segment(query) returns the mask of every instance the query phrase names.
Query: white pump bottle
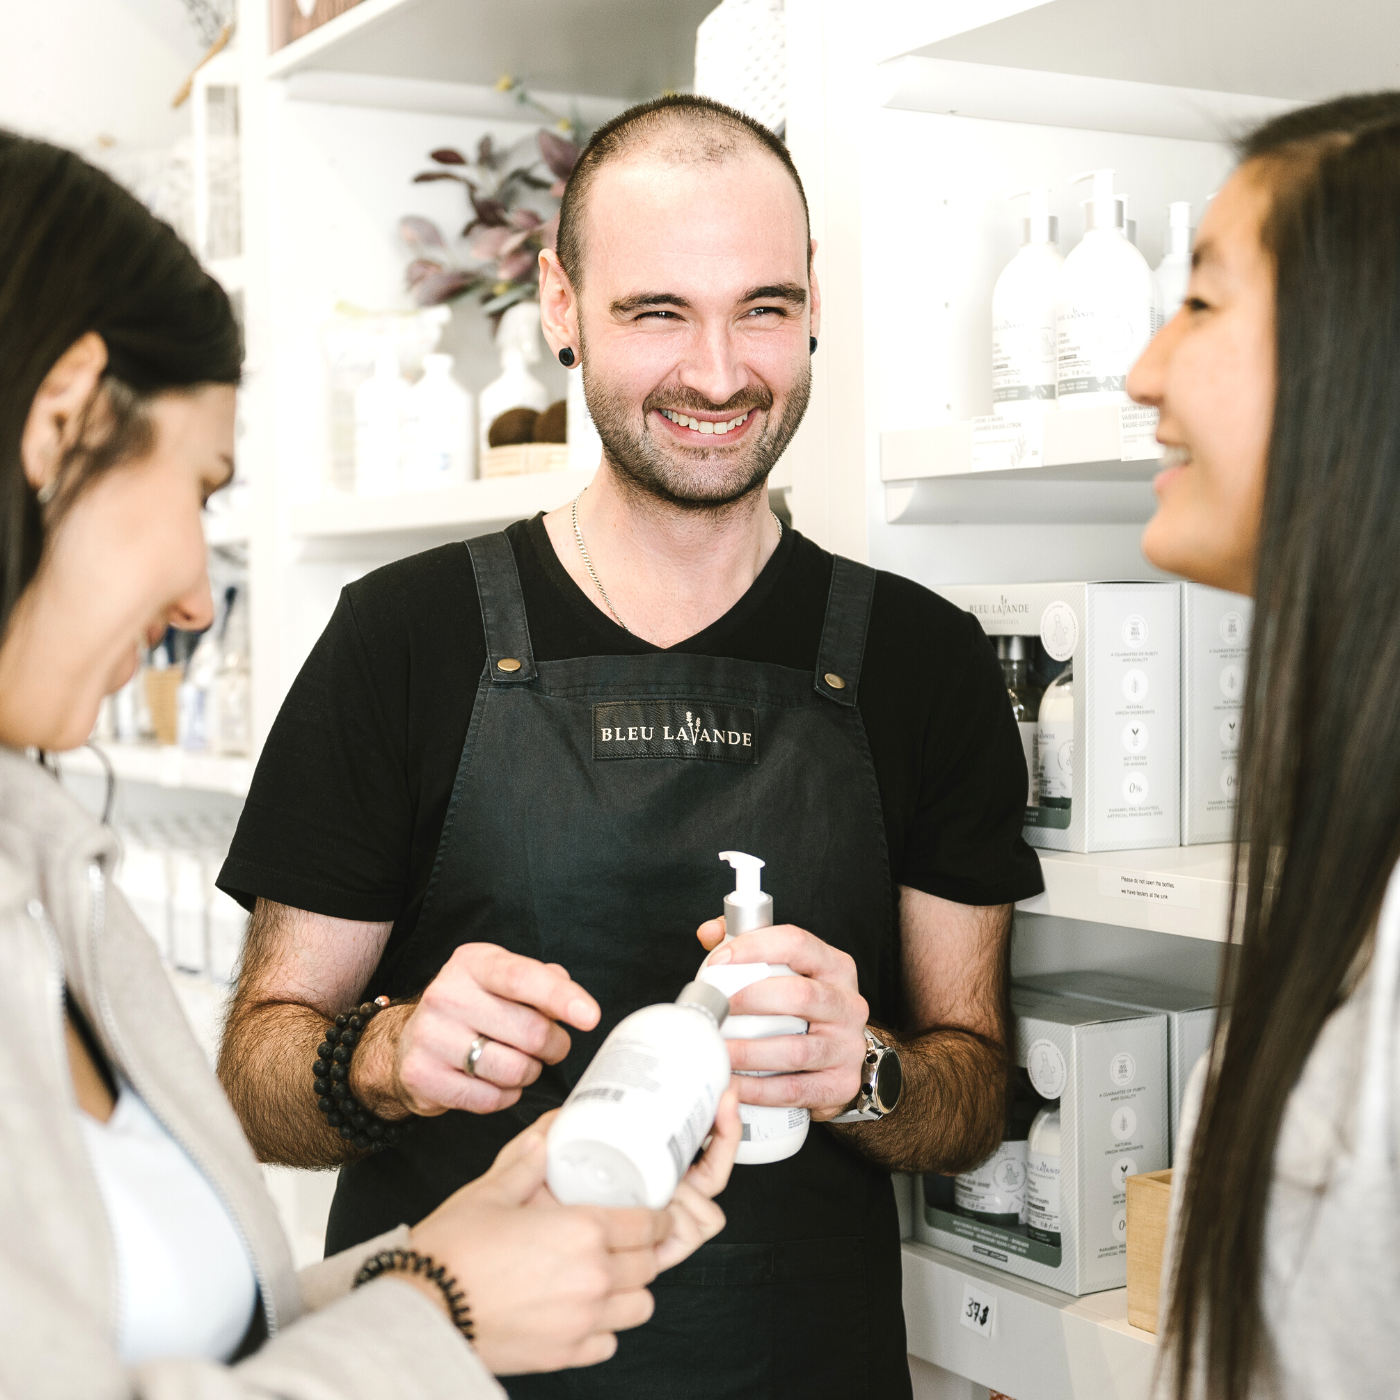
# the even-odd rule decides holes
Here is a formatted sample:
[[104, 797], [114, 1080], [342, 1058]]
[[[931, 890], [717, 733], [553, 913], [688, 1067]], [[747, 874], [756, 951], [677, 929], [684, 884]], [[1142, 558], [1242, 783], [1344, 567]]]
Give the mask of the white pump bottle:
[[[778, 1162], [795, 1154], [805, 1142], [810, 1122], [809, 1111], [803, 1108], [770, 1107], [740, 1103], [742, 1138], [735, 1161], [744, 1165]], [[763, 860], [735, 850], [719, 853], [736, 871], [736, 889], [723, 900], [726, 929], [725, 944], [744, 932], [773, 925], [773, 899], [759, 887]], [[797, 975], [787, 965], [759, 963], [725, 964], [711, 968], [708, 956], [700, 969], [697, 979], [718, 988], [730, 1000], [740, 989], [767, 978]], [[777, 1015], [730, 1015], [721, 1026], [724, 1039], [756, 1039], [806, 1033], [809, 1025], [803, 1018]], [[744, 1071], [765, 1076], [771, 1071]]]
[[1155, 285], [1147, 262], [1120, 228], [1113, 188], [1113, 169], [1101, 169], [1076, 176], [1075, 182], [1093, 178], [1093, 198], [1087, 203], [1085, 236], [1066, 258], [1060, 277], [1057, 311], [1057, 398], [1061, 409], [1128, 403], [1124, 380], [1155, 330]]
[[1191, 272], [1191, 223], [1192, 205], [1183, 201], [1168, 204], [1168, 241], [1166, 250], [1155, 272], [1160, 321], [1159, 325], [1172, 319], [1183, 303]]
[[1057, 248], [1058, 221], [1048, 213], [1049, 188], [1041, 186], [1016, 193], [1009, 198], [1030, 197], [1030, 216], [1023, 221], [1023, 245], [999, 276], [992, 295], [992, 411], [1018, 421], [1056, 407], [1056, 309], [1060, 271], [1064, 261]]

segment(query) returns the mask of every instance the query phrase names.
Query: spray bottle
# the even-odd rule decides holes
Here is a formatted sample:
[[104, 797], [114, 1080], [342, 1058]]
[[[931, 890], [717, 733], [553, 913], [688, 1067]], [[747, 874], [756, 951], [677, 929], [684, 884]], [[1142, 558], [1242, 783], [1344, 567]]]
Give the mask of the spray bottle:
[[[811, 1117], [805, 1108], [772, 1107], [740, 1103], [742, 1138], [735, 1161], [746, 1166], [780, 1161], [795, 1154], [805, 1142]], [[735, 850], [719, 853], [736, 871], [736, 889], [724, 898], [725, 943], [746, 932], [773, 925], [773, 900], [759, 885], [763, 860]], [[788, 965], [760, 963], [726, 964], [710, 968], [708, 956], [697, 975], [701, 981], [718, 988], [730, 1000], [741, 989], [766, 978], [796, 975]], [[808, 1033], [808, 1023], [800, 1017], [776, 1015], [730, 1015], [721, 1029], [725, 1039], [758, 1039]], [[740, 1071], [765, 1077], [777, 1071]]]
[[712, 986], [692, 981], [673, 1003], [649, 1006], [627, 1016], [613, 1029], [568, 1097], [547, 1138], [547, 1182], [560, 1203], [664, 1208], [713, 1124], [720, 1098], [730, 1082], [729, 1054], [719, 1031], [729, 1009], [726, 997]]

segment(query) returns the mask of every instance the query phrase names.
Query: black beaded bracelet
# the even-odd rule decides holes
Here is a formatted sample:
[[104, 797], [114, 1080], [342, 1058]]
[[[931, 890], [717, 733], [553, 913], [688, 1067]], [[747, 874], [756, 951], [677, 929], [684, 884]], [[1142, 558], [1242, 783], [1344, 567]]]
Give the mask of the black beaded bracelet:
[[469, 1306], [465, 1294], [458, 1286], [456, 1278], [447, 1275], [445, 1267], [436, 1263], [431, 1256], [422, 1255], [412, 1249], [395, 1249], [380, 1252], [369, 1259], [358, 1272], [353, 1286], [357, 1288], [387, 1273], [402, 1272], [421, 1276], [436, 1285], [442, 1292], [453, 1323], [469, 1343], [475, 1339]]
[[399, 1144], [408, 1124], [388, 1121], [369, 1111], [353, 1097], [348, 1084], [351, 1056], [370, 1020], [390, 1003], [387, 997], [381, 997], [337, 1016], [318, 1047], [313, 1069], [317, 1105], [330, 1127], [335, 1128], [343, 1139], [361, 1151], [377, 1151]]

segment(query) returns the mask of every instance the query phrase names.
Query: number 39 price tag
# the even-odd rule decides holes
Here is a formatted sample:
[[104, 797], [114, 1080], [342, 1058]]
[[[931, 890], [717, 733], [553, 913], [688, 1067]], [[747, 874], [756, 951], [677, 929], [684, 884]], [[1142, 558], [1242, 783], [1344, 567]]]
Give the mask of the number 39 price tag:
[[962, 1325], [985, 1337], [992, 1336], [995, 1319], [995, 1298], [968, 1282], [965, 1287], [963, 1302], [960, 1318]]

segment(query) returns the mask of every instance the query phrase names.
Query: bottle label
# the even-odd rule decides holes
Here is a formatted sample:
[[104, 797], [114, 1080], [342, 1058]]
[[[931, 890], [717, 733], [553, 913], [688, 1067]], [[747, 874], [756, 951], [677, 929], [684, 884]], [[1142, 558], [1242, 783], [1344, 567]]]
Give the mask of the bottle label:
[[1012, 1141], [1003, 1141], [995, 1152], [977, 1167], [956, 1177], [954, 1192], [955, 1203], [959, 1209], [980, 1214], [1019, 1218], [1026, 1199], [1027, 1171], [1027, 1145], [1024, 1139]]
[[1053, 403], [1056, 397], [1057, 359], [1055, 318], [1052, 306], [1043, 321], [1019, 320], [1004, 316], [993, 324], [993, 347], [992, 398], [994, 404], [1027, 401]]
[[1036, 764], [1038, 795], [1042, 803], [1048, 800], [1066, 800], [1072, 799], [1074, 731], [1073, 720], [1047, 720], [1038, 722], [1036, 740]]
[[809, 1121], [809, 1111], [803, 1108], [773, 1107], [760, 1105], [740, 1104], [741, 1128], [741, 1142], [763, 1142], [775, 1140], [799, 1132], [806, 1132]]
[[1150, 339], [1152, 328], [1152, 305], [1148, 299], [1136, 306], [1125, 307], [1107, 296], [1098, 304], [1060, 306], [1057, 318], [1057, 395], [1062, 398], [1091, 393], [1124, 391], [1127, 373]]
[[1029, 1228], [1049, 1234], [1058, 1234], [1060, 1230], [1060, 1157], [1029, 1150], [1026, 1155], [1026, 1222]]

